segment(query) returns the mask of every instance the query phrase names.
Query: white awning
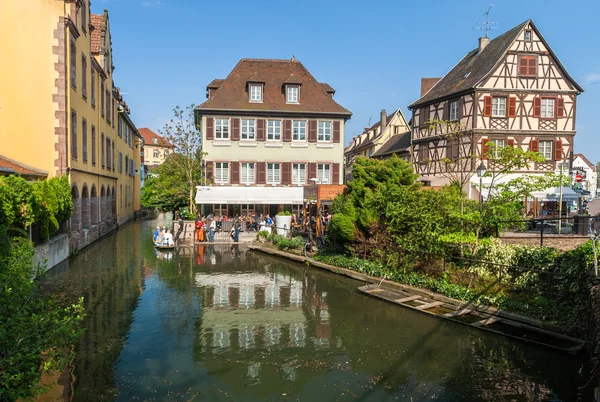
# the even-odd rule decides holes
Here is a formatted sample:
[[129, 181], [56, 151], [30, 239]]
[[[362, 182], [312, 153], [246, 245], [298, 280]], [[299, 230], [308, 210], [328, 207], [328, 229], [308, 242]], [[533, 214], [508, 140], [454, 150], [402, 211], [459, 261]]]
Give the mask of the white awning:
[[[561, 191], [559, 187], [554, 187], [538, 192], [532, 192], [532, 196], [539, 201], [559, 201], [560, 197], [560, 191]], [[562, 197], [563, 201], [576, 200], [582, 196], [571, 189], [571, 188], [562, 186]]]
[[303, 203], [303, 187], [246, 187], [216, 186], [197, 186], [197, 190], [195, 200], [195, 204], [292, 204], [297, 205]]

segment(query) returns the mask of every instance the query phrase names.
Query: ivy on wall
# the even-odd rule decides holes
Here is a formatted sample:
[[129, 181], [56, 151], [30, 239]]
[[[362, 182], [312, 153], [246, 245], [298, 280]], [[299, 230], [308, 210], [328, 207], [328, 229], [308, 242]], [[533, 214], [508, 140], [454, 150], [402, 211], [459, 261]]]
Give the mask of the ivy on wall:
[[69, 218], [73, 211], [73, 206], [70, 189], [70, 185], [67, 176], [55, 177], [47, 180], [31, 182], [17, 176], [0, 176], [0, 225], [25, 229], [34, 224], [39, 227], [41, 240], [47, 240], [58, 231], [61, 223]]

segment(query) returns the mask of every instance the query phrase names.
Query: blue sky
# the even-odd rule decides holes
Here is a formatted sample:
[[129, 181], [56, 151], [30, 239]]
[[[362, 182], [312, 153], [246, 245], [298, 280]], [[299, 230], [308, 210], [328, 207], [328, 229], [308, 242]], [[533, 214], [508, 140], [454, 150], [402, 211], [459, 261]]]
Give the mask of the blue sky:
[[[320, 82], [327, 82], [336, 89], [336, 101], [353, 112], [353, 117], [346, 125], [346, 144], [371, 121], [376, 121], [382, 108], [392, 111], [400, 107], [409, 119], [406, 106], [419, 97], [420, 77], [442, 76], [473, 48], [482, 32], [472, 29], [484, 20], [483, 14], [491, 4], [490, 0], [369, 1], [337, 0], [269, 1], [255, 0], [217, 1], [195, 0], [93, 0], [92, 12], [99, 13], [105, 8], [109, 10], [113, 43], [116, 85], [120, 87], [132, 111], [132, 118], [138, 127], [148, 127], [156, 131], [170, 119], [174, 105], [201, 104], [205, 99], [205, 87], [214, 78], [225, 78], [241, 58], [291, 58], [294, 54]], [[498, 23], [490, 36], [495, 37], [529, 18], [533, 20], [570, 74], [586, 90], [578, 99], [575, 151], [583, 153], [594, 163], [600, 160], [600, 133], [595, 124], [596, 107], [600, 106], [600, 34], [598, 28], [600, 1], [516, 0], [496, 0], [489, 19]]]

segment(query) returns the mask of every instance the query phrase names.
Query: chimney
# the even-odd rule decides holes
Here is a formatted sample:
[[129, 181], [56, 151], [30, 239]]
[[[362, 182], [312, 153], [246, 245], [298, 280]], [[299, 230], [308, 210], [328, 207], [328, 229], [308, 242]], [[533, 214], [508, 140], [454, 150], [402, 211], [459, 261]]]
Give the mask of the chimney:
[[421, 97], [427, 93], [441, 78], [421, 78]]
[[387, 114], [385, 110], [386, 109], [382, 109], [380, 115], [380, 133], [382, 133], [385, 129], [387, 122]]
[[490, 38], [486, 37], [480, 37], [479, 40], [479, 53], [489, 44], [490, 40]]

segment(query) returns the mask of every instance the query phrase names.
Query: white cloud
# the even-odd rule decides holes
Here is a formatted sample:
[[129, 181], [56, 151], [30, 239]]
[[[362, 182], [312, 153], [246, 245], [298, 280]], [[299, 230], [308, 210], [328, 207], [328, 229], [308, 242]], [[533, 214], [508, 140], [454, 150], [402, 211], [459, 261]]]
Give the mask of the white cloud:
[[148, 7], [157, 6], [164, 4], [165, 3], [161, 0], [147, 0], [142, 3], [143, 8], [144, 7]]
[[589, 73], [583, 77], [583, 84], [590, 84], [594, 82], [600, 82], [600, 73]]

